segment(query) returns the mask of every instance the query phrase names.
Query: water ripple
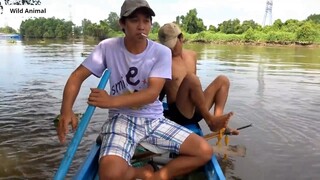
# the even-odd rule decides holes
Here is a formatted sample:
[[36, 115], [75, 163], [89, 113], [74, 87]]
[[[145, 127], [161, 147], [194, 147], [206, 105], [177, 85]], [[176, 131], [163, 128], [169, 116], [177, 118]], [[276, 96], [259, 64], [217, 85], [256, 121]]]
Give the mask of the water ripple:
[[[197, 71], [204, 88], [219, 74], [224, 74], [228, 76], [231, 82], [229, 97], [226, 107], [226, 111], [233, 111], [235, 115], [230, 122], [230, 126], [238, 127], [252, 123], [254, 127], [242, 130], [240, 136], [230, 138], [230, 144], [244, 144], [247, 148], [247, 155], [243, 158], [231, 157], [225, 162], [221, 162], [227, 177], [233, 179], [319, 179], [320, 133], [319, 109], [320, 103], [320, 72], [319, 51], [300, 47], [299, 52], [294, 48], [277, 48], [230, 46], [201, 45], [195, 47], [199, 54], [200, 58], [197, 64]], [[6, 48], [6, 54], [0, 53], [2, 62], [0, 66], [1, 75], [0, 82], [0, 126], [1, 130], [0, 139], [0, 180], [7, 179], [51, 179], [59, 166], [68, 145], [60, 145], [52, 121], [59, 111], [64, 84], [70, 74], [82, 61], [81, 52], [90, 52], [95, 46], [78, 42], [72, 44], [55, 42], [51, 44], [34, 45], [28, 42], [23, 42], [13, 46], [5, 46], [0, 43], [1, 49]], [[75, 173], [92, 144], [95, 140], [107, 114], [106, 110], [97, 109], [85, 133], [68, 174], [68, 180]], [[87, 106], [86, 100], [90, 87], [95, 87], [98, 80], [89, 78], [79, 96], [74, 108], [75, 112], [83, 112]], [[67, 137], [69, 143], [72, 137], [70, 132]], [[17, 71], [13, 73], [11, 67], [15, 67]]]

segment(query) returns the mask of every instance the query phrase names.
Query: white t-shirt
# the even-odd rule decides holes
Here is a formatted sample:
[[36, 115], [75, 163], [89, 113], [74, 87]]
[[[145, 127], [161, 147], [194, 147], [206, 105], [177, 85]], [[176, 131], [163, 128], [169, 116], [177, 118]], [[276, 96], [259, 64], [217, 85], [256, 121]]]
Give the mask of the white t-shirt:
[[[124, 45], [124, 38], [111, 38], [103, 41], [98, 44], [88, 58], [86, 58], [82, 64], [84, 66], [92, 72], [96, 77], [101, 77], [105, 69], [109, 69], [111, 73], [109, 81], [110, 85], [110, 95], [115, 96], [123, 94], [132, 93], [148, 88], [148, 78], [153, 77], [158, 77], [167, 79], [171, 79], [171, 68], [172, 62], [170, 49], [158, 43], [148, 39], [147, 47], [141, 54], [133, 54], [128, 51], [127, 50]], [[109, 109], [109, 114], [112, 115], [118, 113], [139, 117], [152, 118], [158, 118], [163, 117], [163, 109], [162, 104], [159, 100], [141, 107]]]

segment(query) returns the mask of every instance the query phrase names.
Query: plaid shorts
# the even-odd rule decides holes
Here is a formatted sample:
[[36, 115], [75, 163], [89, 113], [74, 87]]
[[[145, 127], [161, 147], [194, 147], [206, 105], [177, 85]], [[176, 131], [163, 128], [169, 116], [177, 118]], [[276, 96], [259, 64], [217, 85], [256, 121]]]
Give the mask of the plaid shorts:
[[192, 131], [167, 119], [163, 118], [156, 119], [136, 117], [120, 114], [116, 114], [103, 125], [101, 134], [102, 136], [102, 143], [100, 153], [100, 158], [106, 155], [116, 155], [121, 157], [127, 161], [130, 165], [130, 161], [134, 153], [135, 149], [140, 142], [144, 141], [157, 146], [162, 149], [179, 154], [179, 150], [181, 145], [185, 140], [192, 132]]

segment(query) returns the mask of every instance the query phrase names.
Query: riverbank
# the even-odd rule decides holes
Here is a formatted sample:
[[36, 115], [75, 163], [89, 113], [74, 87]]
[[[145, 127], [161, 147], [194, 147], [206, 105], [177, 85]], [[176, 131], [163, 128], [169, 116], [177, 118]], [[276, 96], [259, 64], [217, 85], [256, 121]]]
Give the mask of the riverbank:
[[[185, 33], [184, 36], [184, 42], [187, 43], [195, 43], [214, 44], [235, 45], [241, 45], [262, 46], [288, 46], [309, 47], [320, 47], [320, 37], [319, 37], [313, 42], [301, 42], [292, 38], [293, 39], [282, 40], [284, 41], [278, 40], [272, 40], [274, 41], [267, 40], [268, 38], [261, 36], [255, 40], [247, 40], [245, 39], [245, 35], [227, 34], [218, 33], [212, 34], [205, 34], [207, 33], [201, 34], [202, 33], [191, 34]], [[158, 41], [158, 38], [156, 33], [150, 33], [148, 37], [154, 41]]]
[[185, 41], [185, 43], [197, 43], [210, 44], [235, 45], [241, 45], [258, 46], [266, 46], [270, 47], [273, 46], [273, 47], [277, 46], [282, 47], [286, 46], [286, 47], [290, 46], [305, 47], [317, 48], [320, 47], [320, 43], [300, 43], [296, 42], [296, 43], [281, 42], [277, 43], [259, 42], [242, 42], [236, 41], [238, 42], [232, 41], [233, 42], [219, 41], [213, 41], [209, 42], [199, 41]]
[[[224, 38], [212, 40], [205, 39], [207, 40], [191, 37], [187, 37], [184, 39], [184, 43], [191, 43], [210, 44], [231, 45], [238, 45], [255, 46], [259, 46], [278, 47], [276, 46], [283, 47], [288, 47], [292, 46], [301, 47], [320, 48], [320, 42], [309, 43], [299, 42], [294, 42], [282, 41], [276, 42], [254, 41], [247, 41], [240, 39], [240, 38], [236, 40], [232, 37], [231, 40], [227, 40]], [[60, 41], [58, 42], [64, 41], [68, 42], [77, 41], [81, 41], [90, 42], [90, 44], [98, 44], [101, 40], [97, 39], [93, 37], [87, 37], [85, 38], [70, 38], [66, 40], [60, 39], [49, 39], [43, 38], [39, 39], [35, 38], [29, 39], [20, 39], [23, 41], [37, 41], [42, 44], [45, 43], [53, 42]], [[148, 38], [154, 41], [160, 42], [158, 40], [157, 34], [149, 34]], [[119, 34], [119, 35], [115, 37], [123, 37], [123, 34]]]

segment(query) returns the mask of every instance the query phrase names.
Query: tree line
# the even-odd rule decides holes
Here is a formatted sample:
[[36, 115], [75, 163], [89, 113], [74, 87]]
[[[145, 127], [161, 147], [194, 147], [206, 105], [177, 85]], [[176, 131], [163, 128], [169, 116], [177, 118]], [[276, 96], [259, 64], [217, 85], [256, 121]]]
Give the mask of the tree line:
[[2, 27], [2, 29], [0, 26], [0, 33], [9, 34], [15, 34], [18, 32], [16, 30], [11, 27], [7, 26], [6, 27]]
[[218, 24], [218, 27], [211, 25], [207, 28], [203, 23], [202, 19], [197, 17], [197, 9], [193, 9], [188, 12], [186, 16], [177, 16], [175, 22], [180, 25], [187, 34], [186, 39], [192, 41], [211, 42], [215, 41], [232, 42], [254, 42], [286, 44], [298, 43], [299, 44], [305, 44], [320, 43], [320, 14], [312, 14], [302, 21], [291, 19], [283, 22], [279, 19], [275, 20], [272, 25], [263, 27], [257, 23], [252, 20], [246, 20], [241, 23], [239, 19], [228, 20]]
[[20, 25], [20, 35], [24, 38], [49, 38], [47, 39], [53, 38], [66, 39], [72, 37], [72, 31], [74, 31], [74, 34], [80, 35], [80, 31], [79, 27], [75, 27], [73, 23], [70, 21], [66, 21], [63, 19], [49, 18], [45, 18], [42, 17], [38, 18], [32, 18], [22, 21]]
[[[212, 25], [208, 27], [204, 25], [203, 20], [199, 18], [196, 9], [192, 9], [185, 15], [177, 16], [173, 22], [177, 23], [185, 34], [186, 40], [192, 41], [213, 42], [211, 41], [234, 42], [257, 42], [284, 43], [299, 43], [304, 44], [320, 43], [320, 14], [312, 14], [302, 21], [291, 19], [283, 22], [279, 19], [275, 20], [272, 25], [263, 27], [252, 20], [246, 20], [241, 23], [239, 19], [227, 20], [222, 22], [216, 27]], [[118, 23], [119, 19], [118, 13], [110, 12], [107, 19], [98, 21], [100, 23], [93, 23], [87, 19], [82, 19], [82, 26], [76, 26], [73, 22], [62, 19], [50, 18], [33, 18], [23, 21], [20, 26], [20, 34], [25, 38], [56, 38], [63, 39], [84, 37], [85, 38], [92, 37], [101, 40], [109, 37], [122, 36], [124, 35]], [[149, 37], [152, 39], [157, 40], [157, 33], [160, 27], [159, 22], [153, 22], [152, 29]], [[0, 32], [14, 32], [12, 28], [8, 27], [0, 28]]]

